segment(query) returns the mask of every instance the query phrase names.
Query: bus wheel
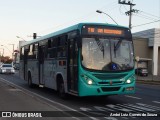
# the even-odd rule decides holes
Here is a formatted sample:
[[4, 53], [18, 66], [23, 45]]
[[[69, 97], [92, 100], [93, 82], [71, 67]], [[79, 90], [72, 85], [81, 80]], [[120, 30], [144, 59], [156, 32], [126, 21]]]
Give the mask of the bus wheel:
[[28, 86], [31, 88], [33, 88], [33, 85], [30, 73], [28, 76]]
[[65, 92], [64, 84], [65, 83], [61, 82], [59, 84], [59, 95], [62, 99], [66, 99], [67, 98], [67, 94]]

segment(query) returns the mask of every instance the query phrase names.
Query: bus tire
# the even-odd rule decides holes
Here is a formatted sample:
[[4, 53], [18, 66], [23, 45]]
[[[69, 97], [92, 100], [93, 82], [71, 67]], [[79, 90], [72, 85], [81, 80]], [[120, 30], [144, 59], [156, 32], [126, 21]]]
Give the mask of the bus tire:
[[28, 77], [28, 86], [29, 88], [33, 88], [32, 77], [31, 79], [31, 74], [29, 72]]
[[58, 91], [60, 98], [65, 99], [67, 98], [67, 93], [66, 95], [65, 90], [64, 83], [62, 77], [58, 77], [58, 81], [57, 79], [58, 83]]

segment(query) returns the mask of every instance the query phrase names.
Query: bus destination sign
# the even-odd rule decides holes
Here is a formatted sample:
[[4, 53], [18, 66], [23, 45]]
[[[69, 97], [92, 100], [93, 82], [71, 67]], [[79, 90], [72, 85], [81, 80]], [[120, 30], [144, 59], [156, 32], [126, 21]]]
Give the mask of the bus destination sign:
[[124, 32], [125, 33], [123, 29], [115, 28], [107, 27], [109, 28], [103, 27], [92, 27], [94, 26], [91, 27], [87, 26], [89, 27], [83, 27], [83, 32], [84, 34], [95, 35], [102, 35], [117, 36], [124, 36]]
[[88, 33], [92, 33], [105, 34], [109, 34], [118, 35], [122, 35], [122, 30], [106, 29], [102, 28], [96, 28], [98, 29], [90, 27], [88, 29]]

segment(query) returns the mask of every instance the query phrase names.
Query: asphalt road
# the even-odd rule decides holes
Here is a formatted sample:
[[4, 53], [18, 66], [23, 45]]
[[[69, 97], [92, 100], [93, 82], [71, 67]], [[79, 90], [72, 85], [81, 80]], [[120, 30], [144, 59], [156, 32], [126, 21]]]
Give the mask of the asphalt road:
[[[73, 119], [88, 119], [99, 120], [97, 119], [104, 120], [131, 120], [129, 119], [138, 120], [159, 120], [160, 116], [158, 117], [151, 117], [151, 115], [155, 115], [159, 113], [160, 115], [160, 86], [158, 85], [142, 84], [137, 84], [136, 87], [136, 93], [132, 95], [120, 95], [110, 96], [104, 99], [105, 98], [93, 97], [85, 97], [81, 98], [72, 96], [67, 100], [63, 100], [58, 97], [57, 93], [53, 90], [45, 88], [41, 88], [37, 87], [33, 89], [29, 88], [28, 89], [27, 82], [19, 78], [18, 74], [10, 75], [6, 75], [0, 74], [0, 80], [12, 86], [23, 91], [27, 95], [31, 97], [33, 97], [46, 103], [50, 106], [53, 106], [63, 111], [67, 111], [67, 113], [73, 115]], [[52, 112], [55, 109], [51, 109]], [[23, 111], [23, 105], [22, 107], [21, 105], [22, 109]]]

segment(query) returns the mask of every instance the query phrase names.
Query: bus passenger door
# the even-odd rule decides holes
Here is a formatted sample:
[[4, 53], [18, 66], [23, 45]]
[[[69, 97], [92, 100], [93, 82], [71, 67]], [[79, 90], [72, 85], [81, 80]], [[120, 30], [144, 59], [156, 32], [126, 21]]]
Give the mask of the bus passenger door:
[[68, 42], [68, 62], [67, 69], [68, 67], [67, 71], [68, 89], [70, 93], [75, 94], [77, 95], [78, 93], [78, 66], [77, 68], [78, 58], [77, 60], [78, 56], [78, 50], [77, 43], [75, 39], [69, 39]]
[[43, 46], [39, 46], [38, 53], [38, 57], [39, 55], [38, 59], [39, 63], [38, 68], [39, 70], [38, 71], [39, 85], [44, 85], [44, 78], [43, 80], [44, 76], [43, 77], [44, 73], [44, 53], [45, 47]]

